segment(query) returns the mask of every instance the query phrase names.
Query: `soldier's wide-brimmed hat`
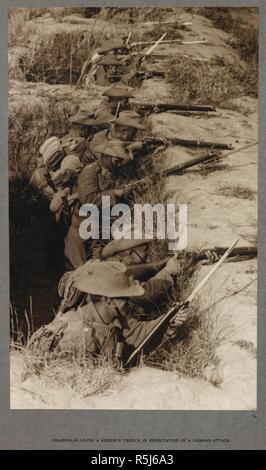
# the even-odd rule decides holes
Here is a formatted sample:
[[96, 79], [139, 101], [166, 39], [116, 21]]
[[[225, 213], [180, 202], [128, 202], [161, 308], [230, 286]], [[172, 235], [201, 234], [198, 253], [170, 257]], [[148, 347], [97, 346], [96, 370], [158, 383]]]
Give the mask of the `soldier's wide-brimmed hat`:
[[114, 120], [114, 123], [117, 125], [134, 128], [140, 130], [144, 130], [147, 128], [139, 122], [137, 118], [138, 114], [132, 111], [122, 111], [119, 115], [117, 119]]
[[100, 47], [95, 49], [95, 53], [96, 52], [99, 54], [103, 54], [112, 50], [123, 49], [127, 49], [128, 51], [128, 48], [123, 41], [119, 40], [115, 41], [108, 40]]
[[132, 87], [117, 85], [116, 86], [114, 85], [115, 86], [110, 87], [103, 92], [103, 96], [114, 97], [129, 98], [134, 97], [134, 90]]
[[116, 139], [110, 139], [96, 146], [95, 147], [94, 151], [97, 155], [97, 153], [108, 156], [118, 158], [120, 158], [124, 160], [129, 160], [127, 161], [133, 160], [133, 156], [131, 152], [126, 149], [120, 140]]
[[100, 60], [99, 59], [98, 65], [109, 66], [122, 66], [125, 64], [121, 61], [117, 60], [115, 56], [110, 54], [110, 55], [103, 56]]
[[51, 166], [51, 167], [59, 163], [63, 158], [65, 154], [59, 138], [55, 136], [52, 136], [43, 143], [39, 150], [39, 151], [42, 155], [44, 164], [47, 166]]
[[138, 281], [134, 280], [126, 274], [126, 267], [122, 262], [112, 260], [108, 261], [93, 260], [84, 265], [83, 273], [80, 273], [75, 282], [77, 288], [81, 291], [92, 295], [96, 295], [113, 298], [118, 297], [123, 297], [140, 296], [144, 294], [144, 290]]
[[136, 231], [134, 225], [129, 224], [123, 228], [123, 236], [121, 236], [121, 232], [117, 229], [113, 234], [114, 239], [107, 244], [104, 248], [102, 252], [102, 257], [103, 259], [114, 256], [119, 253], [124, 251], [131, 250], [138, 247], [152, 242], [154, 238], [150, 239], [145, 239], [144, 235], [134, 239], [134, 234]]
[[71, 118], [70, 121], [72, 125], [82, 126], [93, 127], [99, 127], [107, 121], [101, 118], [96, 118], [92, 116], [94, 115], [88, 116], [87, 114], [83, 114], [79, 113]]

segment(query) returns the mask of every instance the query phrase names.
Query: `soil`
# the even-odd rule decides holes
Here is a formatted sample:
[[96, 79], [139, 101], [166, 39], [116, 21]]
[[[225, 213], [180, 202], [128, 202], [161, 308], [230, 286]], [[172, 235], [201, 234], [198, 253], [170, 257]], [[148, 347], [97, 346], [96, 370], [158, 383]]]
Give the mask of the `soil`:
[[[49, 385], [40, 377], [33, 376], [21, 381], [22, 360], [21, 353], [13, 352], [11, 356], [11, 408], [88, 409], [119, 409], [252, 410], [256, 409], [256, 322], [257, 314], [256, 259], [224, 264], [200, 295], [201, 304], [207, 308], [211, 306], [213, 315], [217, 320], [218, 328], [224, 329], [223, 339], [217, 350], [219, 361], [217, 368], [207, 369], [203, 379], [193, 378], [144, 366], [119, 377], [112, 388], [107, 388], [104, 392], [85, 397], [67, 385]], [[167, 177], [167, 188], [173, 201], [188, 204], [188, 249], [213, 248], [217, 246], [227, 246], [239, 238], [238, 246], [255, 245], [257, 235], [258, 146], [227, 157], [212, 170], [205, 167], [195, 167], [182, 176]], [[227, 109], [219, 109], [209, 117], [194, 117], [164, 113], [151, 115], [149, 119], [152, 133], [156, 135], [225, 142], [237, 148], [256, 141], [258, 137], [258, 102], [253, 98], [243, 96], [230, 102]], [[212, 26], [212, 22], [201, 16], [184, 12], [179, 18], [193, 23], [188, 32], [184, 30], [184, 40], [208, 39], [208, 44], [187, 46], [171, 44], [159, 46], [156, 53], [175, 54], [183, 53], [209, 60], [216, 55], [233, 61], [237, 54], [228, 44], [228, 34]], [[171, 101], [171, 86], [162, 79], [150, 79], [144, 81], [137, 94], [136, 101], [164, 102]], [[167, 149], [165, 163], [167, 168], [194, 156], [196, 152], [179, 146]], [[66, 18], [59, 24], [49, 23], [49, 28], [64, 28]], [[203, 265], [198, 274], [201, 279], [211, 267]], [[48, 19], [35, 21], [40, 28], [48, 27]], [[30, 89], [26, 84], [20, 96]], [[50, 86], [37, 84], [38, 88]], [[79, 27], [84, 27], [84, 18]], [[74, 93], [85, 93], [79, 90]], [[86, 24], [93, 21], [88, 19]]]

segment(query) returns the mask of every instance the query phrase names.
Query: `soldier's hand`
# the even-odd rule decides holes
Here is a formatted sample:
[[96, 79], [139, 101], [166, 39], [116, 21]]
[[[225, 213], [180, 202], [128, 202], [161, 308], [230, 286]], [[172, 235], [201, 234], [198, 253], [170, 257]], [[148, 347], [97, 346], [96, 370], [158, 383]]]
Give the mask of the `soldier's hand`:
[[115, 196], [119, 197], [123, 196], [123, 189], [115, 189], [114, 192]]
[[205, 252], [206, 256], [206, 260], [203, 261], [203, 264], [211, 264], [217, 262], [220, 258], [216, 252], [214, 251], [208, 250]]
[[188, 315], [188, 311], [186, 311], [180, 314], [179, 314], [171, 320], [170, 325], [175, 328], [181, 326], [187, 319]]
[[54, 213], [58, 212], [61, 208], [63, 203], [63, 199], [66, 195], [66, 191], [64, 190], [59, 190], [59, 191], [55, 193], [52, 200], [50, 204], [50, 211]]

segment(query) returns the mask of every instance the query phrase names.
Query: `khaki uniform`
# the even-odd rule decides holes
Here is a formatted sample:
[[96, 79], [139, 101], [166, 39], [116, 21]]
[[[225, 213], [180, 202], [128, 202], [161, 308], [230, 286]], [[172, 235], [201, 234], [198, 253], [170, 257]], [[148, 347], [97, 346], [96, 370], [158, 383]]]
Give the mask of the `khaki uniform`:
[[[153, 329], [161, 320], [163, 316], [160, 314], [160, 310], [158, 306], [158, 300], [162, 295], [167, 293], [174, 283], [171, 276], [165, 269], [163, 269], [142, 285], [145, 291], [144, 295], [133, 298], [132, 296], [122, 310], [123, 317], [122, 328], [123, 336], [126, 347], [129, 353], [140, 345], [141, 343]], [[145, 319], [145, 310], [148, 306], [160, 315], [155, 319], [149, 320]], [[132, 305], [136, 307], [133, 315], [127, 312], [131, 309]]]
[[109, 129], [105, 129], [107, 130], [103, 130], [95, 134], [95, 135], [90, 142], [89, 147], [90, 151], [94, 156], [95, 154], [95, 148], [99, 145], [104, 143], [107, 141], [112, 139], [112, 137], [111, 133]]
[[[86, 357], [93, 360], [100, 353], [106, 355], [111, 358], [117, 356], [126, 360], [134, 349], [138, 347], [147, 336], [161, 320], [163, 316], [158, 308], [158, 297], [163, 293], [167, 293], [173, 284], [172, 278], [166, 269], [162, 269], [160, 272], [143, 284], [144, 294], [137, 297], [125, 297], [124, 300], [104, 297], [87, 295], [86, 304], [82, 306], [67, 312], [60, 318], [56, 317], [54, 321], [38, 330], [31, 338], [28, 347], [37, 356], [48, 352], [57, 354], [63, 353], [80, 358]], [[157, 318], [148, 321], [144, 308], [153, 304], [153, 313], [157, 314]], [[153, 347], [166, 331], [167, 325], [165, 325], [151, 342]]]
[[67, 323], [63, 338], [60, 342], [60, 351], [70, 351], [79, 354], [83, 343], [84, 347], [83, 353], [86, 355], [105, 353], [110, 356], [119, 355], [123, 355], [125, 359], [146, 337], [159, 322], [162, 317], [161, 313], [155, 320], [146, 320], [144, 307], [151, 306], [158, 308], [156, 303], [160, 295], [167, 292], [171, 287], [173, 283], [171, 276], [167, 271], [163, 269], [143, 285], [145, 291], [144, 295], [135, 298], [131, 297], [126, 300], [122, 308], [117, 306], [115, 301], [102, 296], [98, 301], [91, 300], [89, 295], [86, 305], [70, 311], [63, 315], [62, 321]]
[[94, 113], [94, 117], [99, 120], [105, 120], [106, 118], [113, 119], [114, 117], [112, 113], [112, 109], [109, 102], [105, 99], [103, 99], [97, 108]]
[[[84, 219], [79, 216], [79, 210], [80, 204], [90, 203], [95, 205], [100, 208], [102, 200], [102, 196], [110, 195], [110, 202], [111, 206], [115, 204], [116, 200], [114, 193], [114, 187], [115, 183], [111, 173], [107, 170], [102, 168], [99, 164], [95, 162], [85, 167], [78, 176], [77, 183], [77, 191], [79, 195], [79, 204], [76, 204], [72, 212], [71, 223], [65, 238], [65, 256], [70, 262], [73, 268], [76, 268], [84, 263], [87, 258], [87, 252], [86, 241], [81, 238], [79, 234], [79, 228], [80, 224]], [[93, 257], [96, 257], [102, 249], [102, 244], [96, 240], [92, 240], [91, 245], [92, 245]]]

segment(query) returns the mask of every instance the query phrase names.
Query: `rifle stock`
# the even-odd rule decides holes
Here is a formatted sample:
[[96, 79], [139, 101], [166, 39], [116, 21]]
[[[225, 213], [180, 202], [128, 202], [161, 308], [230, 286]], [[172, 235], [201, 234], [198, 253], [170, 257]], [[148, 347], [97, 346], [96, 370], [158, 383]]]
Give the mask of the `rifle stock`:
[[[161, 260], [148, 263], [139, 264], [131, 265], [127, 266], [127, 273], [137, 279], [144, 279], [154, 275], [164, 267], [167, 262], [171, 257], [170, 256]], [[186, 251], [178, 255], [178, 259], [184, 259], [187, 257], [192, 259], [197, 262], [211, 259], [209, 255], [213, 256], [217, 255], [219, 257], [223, 256], [228, 249], [228, 247], [216, 247], [212, 248], [207, 248], [198, 252]], [[229, 259], [245, 257], [257, 257], [257, 246], [245, 246], [233, 248], [230, 252], [227, 257]]]
[[169, 258], [166, 258], [161, 260], [153, 262], [140, 264], [130, 265], [127, 267], [127, 271], [128, 275], [132, 275], [135, 279], [139, 279], [144, 280], [154, 275], [164, 267], [167, 262]]

